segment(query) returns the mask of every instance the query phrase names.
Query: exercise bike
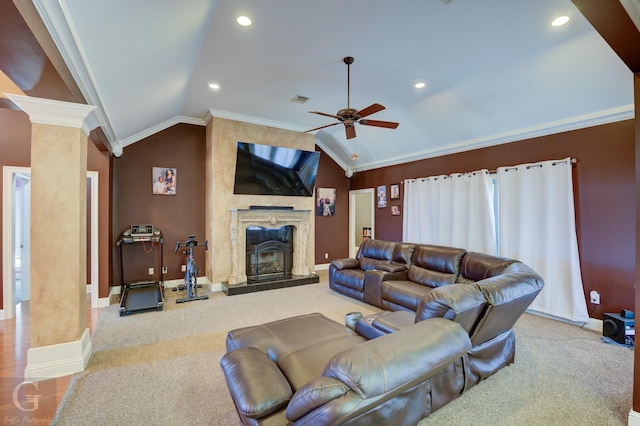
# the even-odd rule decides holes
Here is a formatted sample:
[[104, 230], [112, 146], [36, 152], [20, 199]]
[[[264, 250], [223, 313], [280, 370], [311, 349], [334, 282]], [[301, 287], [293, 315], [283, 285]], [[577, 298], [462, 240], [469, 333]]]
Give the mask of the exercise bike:
[[[195, 239], [195, 235], [189, 235], [184, 245], [188, 250], [183, 250], [183, 255], [184, 253], [187, 257], [185, 279], [185, 283], [178, 286], [175, 290], [180, 291], [187, 290], [187, 295], [183, 298], [177, 299], [175, 303], [180, 303], [189, 302], [195, 300], [204, 300], [210, 297], [207, 295], [198, 296], [198, 292], [197, 289], [203, 286], [197, 284], [197, 267], [193, 255], [193, 247], [202, 246], [208, 251], [208, 242], [206, 241], [202, 244], [199, 245]], [[175, 248], [174, 253], [177, 253], [181, 245], [179, 240]]]

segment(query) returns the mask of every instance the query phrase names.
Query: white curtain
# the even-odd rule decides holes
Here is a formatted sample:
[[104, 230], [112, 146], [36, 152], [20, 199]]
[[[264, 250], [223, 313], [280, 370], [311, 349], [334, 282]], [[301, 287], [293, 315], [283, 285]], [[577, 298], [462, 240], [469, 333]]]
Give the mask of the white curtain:
[[460, 247], [473, 251], [496, 254], [495, 216], [493, 198], [493, 186], [487, 169], [471, 173], [436, 176], [422, 179], [406, 180], [404, 184], [403, 241]]
[[530, 307], [530, 309], [574, 321], [584, 322], [588, 320], [588, 315], [581, 277], [575, 225], [574, 206], [571, 167], [571, 159], [567, 158], [563, 160], [526, 164], [513, 167], [502, 167], [497, 170], [498, 200], [498, 215], [499, 255], [517, 259], [529, 265], [541, 275], [545, 282], [545, 287]]

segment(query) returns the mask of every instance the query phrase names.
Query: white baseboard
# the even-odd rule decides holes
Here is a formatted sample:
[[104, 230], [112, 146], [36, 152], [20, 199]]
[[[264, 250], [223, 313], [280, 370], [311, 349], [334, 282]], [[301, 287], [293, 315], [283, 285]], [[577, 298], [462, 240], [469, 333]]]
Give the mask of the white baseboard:
[[[211, 283], [206, 276], [202, 276], [197, 278], [197, 284], [202, 285], [208, 288], [210, 292], [222, 292], [222, 283]], [[171, 280], [164, 281], [165, 288], [174, 288], [179, 285], [184, 284], [184, 279], [177, 279]]]
[[[183, 277], [179, 279], [167, 280], [163, 281], [164, 287], [167, 288], [173, 288], [177, 287], [177, 286], [185, 283], [185, 279]], [[197, 277], [197, 284], [206, 285], [206, 286], [210, 286], [211, 284], [206, 276], [200, 276], [202, 277]]]
[[24, 379], [33, 382], [53, 378], [61, 377], [84, 371], [92, 353], [92, 347], [89, 330], [87, 327], [79, 340], [65, 343], [27, 349], [27, 364], [24, 374]]
[[526, 310], [527, 313], [547, 318], [554, 320], [563, 322], [583, 328], [595, 332], [602, 333], [603, 325], [602, 327], [603, 322], [602, 320], [591, 318], [585, 322], [577, 322], [540, 312], [531, 310]]
[[4, 314], [4, 309], [0, 309], [0, 320], [4, 320], [5, 319]]
[[110, 305], [110, 297], [105, 297], [107, 298], [99, 298], [97, 308], [102, 308], [106, 307]]
[[181, 284], [184, 284], [184, 280], [185, 281], [182, 277], [181, 279], [167, 280], [163, 281], [163, 284], [165, 288], [174, 288]]
[[628, 421], [628, 426], [640, 426], [640, 413], [639, 413], [632, 410], [629, 412]]
[[598, 319], [590, 318], [589, 317], [589, 321], [587, 321], [583, 327], [583, 328], [591, 330], [599, 333], [602, 334], [603, 328], [603, 321]]
[[317, 270], [328, 270], [330, 265], [330, 263], [325, 263], [327, 264], [322, 264], [316, 265], [313, 267]]

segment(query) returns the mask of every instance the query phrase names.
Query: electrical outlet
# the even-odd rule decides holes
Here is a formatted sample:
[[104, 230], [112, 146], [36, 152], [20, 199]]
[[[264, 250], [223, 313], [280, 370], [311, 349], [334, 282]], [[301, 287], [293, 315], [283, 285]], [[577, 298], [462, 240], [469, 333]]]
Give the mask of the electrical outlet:
[[186, 272], [186, 265], [182, 264], [184, 265], [181, 265], [181, 270], [182, 272]]
[[600, 304], [600, 295], [597, 291], [593, 290], [590, 293], [590, 300], [592, 304]]
[[324, 256], [325, 259], [328, 259], [328, 253], [325, 253]]
[[168, 271], [166, 266], [163, 266], [162, 268], [162, 272], [163, 274], [167, 274]]
[[154, 273], [154, 269], [152, 266], [148, 271], [149, 275], [153, 275]]

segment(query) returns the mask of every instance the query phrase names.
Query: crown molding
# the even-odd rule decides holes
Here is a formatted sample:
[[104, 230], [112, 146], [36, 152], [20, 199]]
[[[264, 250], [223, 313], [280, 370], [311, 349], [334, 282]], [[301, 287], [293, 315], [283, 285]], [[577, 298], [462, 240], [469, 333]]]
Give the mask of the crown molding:
[[100, 95], [84, 56], [77, 42], [77, 36], [64, 1], [33, 0], [34, 5], [43, 22], [80, 90], [88, 103], [97, 107], [103, 119], [101, 126], [115, 155], [118, 145], [114, 130], [111, 125]]
[[4, 94], [9, 99], [21, 109], [28, 114], [32, 123], [54, 125], [68, 127], [81, 128], [87, 137], [91, 131], [97, 127], [101, 126], [104, 122], [100, 113], [96, 107], [87, 105], [34, 97], [11, 94]]
[[634, 104], [609, 109], [553, 122], [542, 125], [470, 140], [452, 144], [435, 149], [422, 151], [406, 155], [389, 158], [385, 160], [372, 162], [353, 168], [353, 172], [365, 171], [415, 161], [463, 152], [518, 141], [601, 125], [630, 119], [634, 119]]
[[202, 119], [185, 116], [175, 116], [158, 124], [148, 128], [129, 137], [120, 141], [121, 147], [123, 148], [166, 129], [175, 125], [183, 123], [186, 124], [190, 124], [202, 126], [206, 126], [206, 122]]

